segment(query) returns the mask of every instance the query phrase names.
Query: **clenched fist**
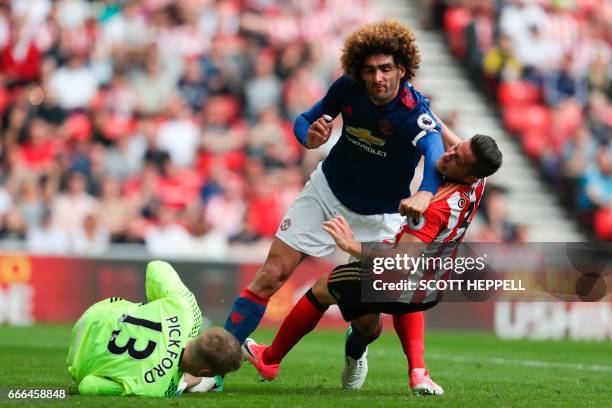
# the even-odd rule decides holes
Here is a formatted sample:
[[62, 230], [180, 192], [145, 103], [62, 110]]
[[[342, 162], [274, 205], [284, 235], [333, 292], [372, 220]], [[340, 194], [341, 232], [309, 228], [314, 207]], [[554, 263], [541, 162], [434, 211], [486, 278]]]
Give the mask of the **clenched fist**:
[[[332, 129], [331, 117], [325, 115], [311, 124], [309, 128], [307, 133], [306, 146], [309, 149], [313, 149], [317, 148], [323, 144], [327, 142], [327, 141], [331, 135]], [[324, 118], [327, 117], [329, 121]]]

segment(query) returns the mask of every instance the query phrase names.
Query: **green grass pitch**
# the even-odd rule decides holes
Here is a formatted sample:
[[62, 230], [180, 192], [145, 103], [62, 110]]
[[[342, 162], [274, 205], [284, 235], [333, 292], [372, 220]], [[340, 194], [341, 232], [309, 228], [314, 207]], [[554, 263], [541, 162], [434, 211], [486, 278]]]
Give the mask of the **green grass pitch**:
[[[8, 389], [28, 389], [71, 388], [71, 380], [64, 366], [70, 330], [68, 326], [40, 326], [25, 328], [0, 327], [0, 389], [4, 395], [0, 399], [0, 406], [28, 406], [39, 407], [49, 405], [92, 407], [154, 406], [173, 407], [227, 406], [238, 407], [333, 407], [452, 406], [520, 406], [529, 407], [552, 406], [612, 406], [612, 343], [553, 341], [502, 341], [489, 334], [478, 333], [430, 331], [426, 333], [426, 359], [431, 376], [444, 387], [446, 394], [441, 397], [419, 397], [411, 395], [407, 387], [406, 361], [394, 332], [386, 332], [370, 349], [369, 359], [370, 371], [364, 388], [358, 392], [341, 390], [339, 379], [343, 364], [343, 333], [328, 331], [316, 331], [305, 338], [284, 361], [280, 376], [274, 383], [260, 383], [253, 367], [246, 362], [240, 372], [227, 377], [224, 393], [192, 394], [169, 400], [131, 397], [86, 397], [72, 395], [65, 401], [10, 401], [5, 397]], [[268, 330], [259, 330], [254, 337], [261, 342], [269, 342], [273, 333]]]

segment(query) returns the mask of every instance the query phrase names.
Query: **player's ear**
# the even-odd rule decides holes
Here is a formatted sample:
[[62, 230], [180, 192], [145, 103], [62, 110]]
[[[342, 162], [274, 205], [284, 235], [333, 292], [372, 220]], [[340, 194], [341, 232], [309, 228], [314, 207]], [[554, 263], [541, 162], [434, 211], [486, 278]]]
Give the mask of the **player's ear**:
[[399, 79], [403, 78], [406, 72], [406, 71], [403, 65], [398, 65], [398, 79]]

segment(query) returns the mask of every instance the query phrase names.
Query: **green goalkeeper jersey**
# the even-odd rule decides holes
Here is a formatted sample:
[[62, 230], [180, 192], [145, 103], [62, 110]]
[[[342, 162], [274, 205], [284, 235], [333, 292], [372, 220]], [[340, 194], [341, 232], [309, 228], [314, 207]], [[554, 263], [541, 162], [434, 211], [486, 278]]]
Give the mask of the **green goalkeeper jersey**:
[[67, 362], [69, 374], [76, 380], [81, 394], [109, 395], [178, 396], [177, 389], [181, 375], [179, 365], [186, 342], [199, 334], [202, 317], [194, 295], [185, 286], [172, 266], [162, 261], [152, 261], [146, 267], [146, 289], [147, 303], [134, 303], [118, 298], [106, 299], [91, 306], [76, 323], [73, 329]]

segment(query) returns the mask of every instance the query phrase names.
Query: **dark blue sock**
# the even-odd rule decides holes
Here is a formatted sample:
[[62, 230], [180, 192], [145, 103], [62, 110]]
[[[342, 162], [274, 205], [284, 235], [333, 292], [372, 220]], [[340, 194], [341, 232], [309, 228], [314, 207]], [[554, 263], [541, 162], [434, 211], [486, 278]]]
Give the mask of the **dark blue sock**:
[[246, 339], [258, 326], [265, 312], [267, 304], [267, 300], [263, 299], [246, 289], [236, 298], [228, 316], [224, 327], [237, 338], [241, 345]]
[[380, 336], [382, 325], [379, 324], [379, 327], [375, 335], [371, 337], [365, 337], [360, 334], [353, 325], [350, 335], [347, 338], [345, 344], [345, 354], [356, 360], [362, 357], [368, 345], [374, 341]]

